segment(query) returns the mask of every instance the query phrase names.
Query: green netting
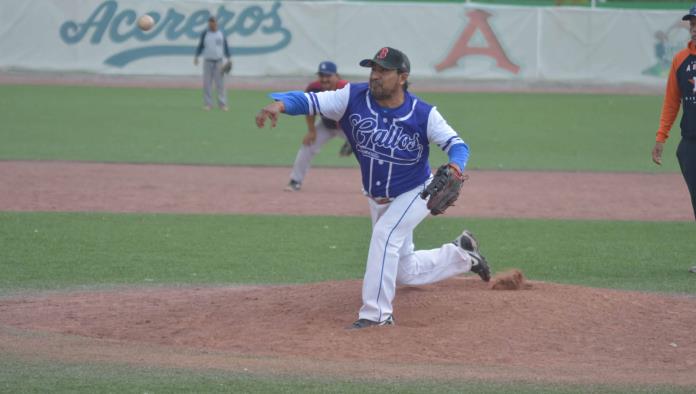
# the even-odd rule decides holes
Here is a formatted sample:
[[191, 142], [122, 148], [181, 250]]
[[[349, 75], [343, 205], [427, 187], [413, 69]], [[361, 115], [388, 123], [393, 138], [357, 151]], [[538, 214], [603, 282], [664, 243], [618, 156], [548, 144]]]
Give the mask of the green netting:
[[[596, 6], [602, 8], [620, 8], [643, 9], [681, 9], [686, 10], [696, 3], [696, 0], [666, 0], [662, 1], [656, 0], [596, 0]], [[574, 6], [589, 7], [593, 4], [591, 0], [472, 0], [471, 2], [476, 3], [506, 5], [533, 6]], [[450, 3], [465, 3], [467, 0], [431, 0], [431, 2]], [[426, 0], [374, 0], [377, 1], [414, 2], [426, 2]], [[361, 1], [371, 1], [369, 0], [358, 0]]]
[[681, 9], [685, 11], [689, 9], [694, 4], [694, 0], [684, 0], [658, 1], [628, 0], [608, 0], [604, 2], [597, 2], [597, 7], [626, 8], [651, 9]]

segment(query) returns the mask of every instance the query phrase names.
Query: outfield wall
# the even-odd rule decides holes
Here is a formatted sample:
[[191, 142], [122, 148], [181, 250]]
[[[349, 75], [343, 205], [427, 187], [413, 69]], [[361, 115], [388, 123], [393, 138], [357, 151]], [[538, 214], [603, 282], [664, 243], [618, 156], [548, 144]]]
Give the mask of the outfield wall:
[[[208, 15], [216, 15], [228, 38], [233, 54], [234, 74], [242, 76], [275, 76], [306, 75], [315, 72], [318, 61], [334, 59], [343, 75], [366, 75], [357, 64], [360, 59], [371, 56], [383, 45], [400, 48], [410, 56], [414, 76], [442, 79], [452, 78], [486, 80], [613, 83], [664, 84], [672, 53], [684, 47], [689, 38], [687, 24], [681, 21], [682, 11], [621, 10], [562, 7], [523, 7], [495, 6], [472, 3], [403, 3], [227, 1], [81, 0], [24, 0], [0, 2], [0, 68], [52, 71], [82, 71], [110, 74], [190, 75], [199, 73], [192, 61], [200, 32], [205, 28]], [[136, 16], [150, 13], [158, 22], [151, 32], [140, 32], [135, 25]]]

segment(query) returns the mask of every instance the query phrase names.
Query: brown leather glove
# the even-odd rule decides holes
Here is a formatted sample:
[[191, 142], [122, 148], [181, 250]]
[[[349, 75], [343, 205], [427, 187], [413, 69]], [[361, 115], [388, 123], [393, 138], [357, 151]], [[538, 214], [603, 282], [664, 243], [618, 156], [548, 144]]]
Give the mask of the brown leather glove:
[[446, 164], [439, 167], [432, 181], [420, 194], [421, 198], [425, 199], [429, 197], [427, 206], [433, 215], [438, 215], [444, 213], [449, 206], [452, 206], [457, 199], [464, 182], [469, 177], [462, 174], [456, 166], [451, 164]]

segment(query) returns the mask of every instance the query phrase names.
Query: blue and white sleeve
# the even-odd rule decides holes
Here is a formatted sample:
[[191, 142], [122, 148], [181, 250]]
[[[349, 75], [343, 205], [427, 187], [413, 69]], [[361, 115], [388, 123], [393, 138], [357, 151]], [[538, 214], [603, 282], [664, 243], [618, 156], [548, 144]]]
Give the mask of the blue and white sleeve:
[[271, 98], [277, 101], [282, 101], [284, 105], [286, 114], [291, 115], [309, 114], [310, 108], [308, 98], [303, 91], [290, 91], [288, 92], [276, 92], [269, 95]]
[[278, 101], [283, 101], [285, 108], [285, 113], [289, 115], [319, 115], [326, 118], [338, 121], [342, 118], [347, 108], [350, 90], [349, 91], [350, 84], [337, 91], [309, 92], [294, 91], [271, 93], [270, 97]]
[[435, 106], [431, 110], [428, 118], [427, 133], [429, 141], [438, 145], [448, 155], [450, 162], [457, 164], [462, 171], [466, 166], [469, 156], [469, 147], [459, 136], [455, 130], [449, 125], [439, 112]]
[[309, 115], [319, 115], [326, 118], [338, 121], [343, 117], [347, 108], [350, 95], [350, 84], [348, 84], [341, 89], [335, 91], [311, 92], [305, 94], [308, 98], [310, 102], [310, 111]]

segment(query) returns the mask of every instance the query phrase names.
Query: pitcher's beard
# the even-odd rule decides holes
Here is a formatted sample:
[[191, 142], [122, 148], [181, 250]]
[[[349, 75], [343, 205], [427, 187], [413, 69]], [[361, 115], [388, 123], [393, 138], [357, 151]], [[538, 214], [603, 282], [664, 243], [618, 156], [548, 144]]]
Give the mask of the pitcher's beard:
[[391, 94], [387, 92], [383, 89], [382, 85], [374, 82], [370, 82], [370, 92], [375, 99], [378, 100], [383, 100], [391, 98]]

